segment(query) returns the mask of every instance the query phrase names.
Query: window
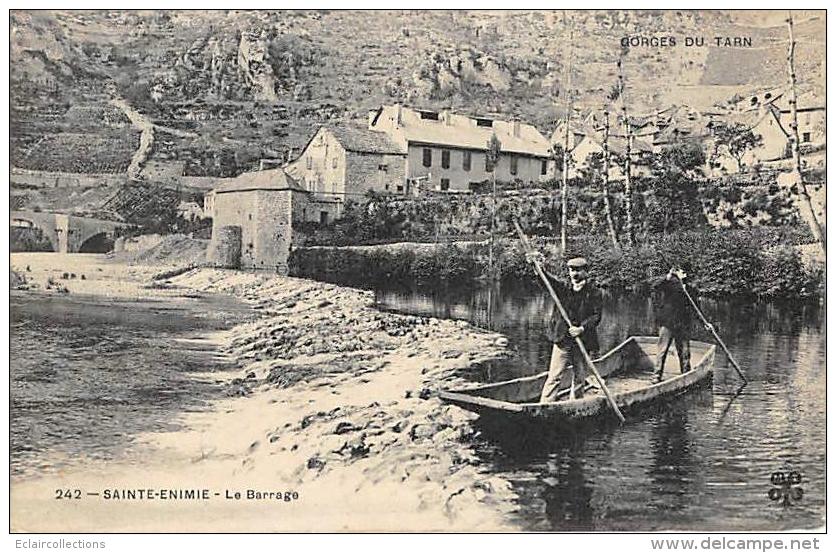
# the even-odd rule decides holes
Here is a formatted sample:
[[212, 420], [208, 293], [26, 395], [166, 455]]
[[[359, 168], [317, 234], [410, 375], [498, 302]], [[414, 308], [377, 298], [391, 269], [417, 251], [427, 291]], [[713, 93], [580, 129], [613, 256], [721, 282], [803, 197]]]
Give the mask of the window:
[[540, 174], [542, 175], [546, 175], [547, 173], [548, 164], [547, 160], [541, 160], [541, 169]]
[[336, 157], [332, 159], [332, 168], [336, 169], [338, 164], [338, 161]]
[[439, 120], [439, 114], [438, 112], [426, 111], [421, 111], [420, 114], [420, 118], [423, 120]]
[[811, 140], [811, 133], [809, 132], [804, 132], [802, 135], [802, 142], [810, 142]]
[[518, 169], [518, 161], [517, 157], [513, 156], [511, 156], [510, 161], [510, 174], [513, 175], [517, 175]]
[[472, 157], [472, 153], [466, 150], [463, 154], [462, 169], [465, 171], [470, 171], [471, 169]]
[[432, 150], [429, 148], [424, 148], [423, 151], [423, 166], [426, 167], [431, 167], [432, 165]]
[[308, 170], [312, 169], [312, 158], [311, 156], [307, 156], [306, 159], [306, 166]]
[[480, 118], [475, 120], [478, 127], [486, 127], [490, 128], [493, 124], [493, 120], [490, 119]]
[[328, 224], [329, 215], [327, 211], [321, 211], [320, 214], [320, 224]]
[[450, 165], [450, 151], [448, 150], [442, 150], [442, 158], [441, 165], [443, 169], [449, 169]]
[[448, 178], [442, 178], [440, 182], [440, 187], [442, 191], [446, 191], [449, 190], [450, 186], [450, 179]]
[[402, 185], [398, 185], [397, 188], [397, 192], [403, 192], [404, 188], [404, 186]]

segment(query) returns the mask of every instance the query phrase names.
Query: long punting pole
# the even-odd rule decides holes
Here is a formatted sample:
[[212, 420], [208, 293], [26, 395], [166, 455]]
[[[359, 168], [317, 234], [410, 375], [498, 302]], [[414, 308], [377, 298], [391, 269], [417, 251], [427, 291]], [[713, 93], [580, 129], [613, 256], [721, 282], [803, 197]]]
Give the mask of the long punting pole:
[[[598, 372], [587, 350], [579, 336], [575, 336], [574, 339], [582, 354], [585, 361], [601, 388], [614, 412], [622, 423], [626, 420], [617, 405], [611, 393]], [[572, 323], [559, 298], [536, 258], [531, 260], [536, 272], [543, 282], [556, 305], [561, 316], [565, 322], [571, 326]], [[527, 238], [517, 220], [515, 218], [514, 225], [527, 254], [533, 251]]]
[[713, 325], [708, 322], [696, 303], [688, 292], [684, 283], [678, 279], [684, 293], [693, 308], [703, 323], [711, 332], [716, 340], [722, 348], [738, 374], [744, 383], [748, 383], [748, 380], [743, 373], [739, 365], [723, 341], [714, 329]]

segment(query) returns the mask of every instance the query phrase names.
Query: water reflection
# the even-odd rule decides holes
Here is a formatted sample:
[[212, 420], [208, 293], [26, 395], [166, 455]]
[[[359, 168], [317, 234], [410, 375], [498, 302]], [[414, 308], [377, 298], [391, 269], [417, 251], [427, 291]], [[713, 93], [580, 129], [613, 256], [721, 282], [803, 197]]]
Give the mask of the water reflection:
[[[532, 530], [687, 530], [710, 531], [807, 529], [823, 526], [825, 507], [825, 310], [814, 304], [702, 300], [704, 310], [744, 370], [750, 384], [740, 391], [740, 379], [719, 350], [712, 387], [677, 399], [625, 425], [581, 428], [577, 432], [535, 431], [507, 421], [502, 428], [486, 429], [479, 451], [491, 470], [512, 480], [520, 497], [517, 521], [522, 528]], [[514, 349], [515, 359], [474, 373], [474, 379], [497, 381], [545, 370], [551, 350], [543, 335], [551, 299], [539, 288], [500, 287], [419, 292], [412, 290], [376, 290], [377, 301], [384, 308], [428, 316], [460, 318], [507, 335]], [[606, 296], [599, 334], [604, 352], [630, 335], [654, 335], [656, 330], [649, 298]], [[787, 509], [769, 500], [770, 474], [777, 470], [799, 470], [804, 476], [804, 498]], [[699, 329], [694, 339], [713, 341], [709, 334]]]

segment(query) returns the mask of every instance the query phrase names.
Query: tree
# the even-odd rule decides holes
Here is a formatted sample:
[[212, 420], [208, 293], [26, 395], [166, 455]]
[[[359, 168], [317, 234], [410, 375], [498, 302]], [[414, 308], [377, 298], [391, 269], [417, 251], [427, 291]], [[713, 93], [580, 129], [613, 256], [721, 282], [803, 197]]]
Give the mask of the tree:
[[651, 167], [652, 177], [648, 182], [653, 193], [650, 199], [645, 220], [647, 230], [651, 232], [666, 232], [703, 226], [706, 220], [698, 194], [697, 179], [701, 176], [702, 168], [705, 163], [705, 153], [697, 141], [686, 141], [672, 145], [651, 157]]
[[489, 251], [489, 269], [493, 275], [493, 258], [496, 211], [496, 167], [499, 161], [501, 150], [501, 143], [496, 134], [492, 133], [491, 137], [487, 143], [486, 159], [488, 168], [491, 172], [492, 177], [491, 208], [490, 234]]
[[[570, 124], [573, 106], [571, 85], [572, 81], [572, 48], [574, 41], [574, 32], [572, 28], [569, 35], [568, 62], [565, 78], [565, 91], [566, 89], [563, 147], [562, 149], [563, 157], [561, 195], [561, 251], [564, 255], [567, 246], [568, 196], [569, 151]], [[565, 25], [566, 15], [564, 10], [564, 23]]]
[[721, 148], [736, 161], [738, 171], [742, 171], [744, 166], [743, 159], [747, 153], [763, 144], [763, 138], [755, 133], [747, 126], [741, 123], [718, 123], [713, 128], [713, 133], [715, 140], [715, 149], [713, 157], [719, 155]]
[[795, 166], [794, 175], [799, 187], [799, 210], [802, 217], [808, 224], [815, 238], [820, 245], [823, 254], [826, 255], [826, 237], [813, 208], [811, 199], [803, 178], [797, 112], [796, 78], [794, 62], [795, 45], [792, 14], [790, 10], [787, 20], [789, 37], [789, 45], [787, 58], [790, 89], [792, 144], [793, 157]]
[[619, 98], [621, 102], [622, 119], [624, 130], [626, 143], [625, 166], [625, 188], [624, 192], [625, 224], [626, 239], [629, 246], [633, 245], [634, 240], [633, 217], [633, 201], [632, 197], [633, 193], [631, 173], [631, 163], [632, 133], [625, 94], [626, 87], [623, 68], [625, 59], [629, 49], [624, 47], [617, 62], [618, 78], [617, 85], [614, 86], [610, 94], [610, 100], [614, 101]]
[[609, 110], [605, 108], [605, 125], [603, 145], [603, 178], [602, 191], [608, 230], [611, 239], [614, 247], [619, 248], [618, 239], [614, 224], [609, 193], [609, 175], [611, 159], [610, 157], [609, 142], [610, 127]]

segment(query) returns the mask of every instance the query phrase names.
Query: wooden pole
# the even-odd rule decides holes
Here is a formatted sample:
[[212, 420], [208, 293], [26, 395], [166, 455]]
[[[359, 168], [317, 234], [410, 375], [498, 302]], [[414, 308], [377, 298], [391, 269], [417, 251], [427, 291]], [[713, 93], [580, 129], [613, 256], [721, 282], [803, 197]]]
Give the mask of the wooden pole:
[[696, 303], [691, 296], [682, 280], [678, 279], [685, 295], [701, 320], [704, 325], [710, 330], [714, 337], [726, 354], [738, 374], [744, 383], [748, 383], [748, 380], [743, 373], [739, 365], [732, 355], [723, 341], [717, 333], [712, 325], [708, 322]]
[[794, 54], [795, 46], [792, 15], [789, 11], [787, 21], [789, 34], [788, 63], [790, 94], [789, 100], [791, 112], [792, 148], [796, 175], [801, 196], [801, 206], [802, 218], [806, 219], [815, 238], [822, 248], [822, 252], [826, 255], [826, 238], [813, 208], [811, 199], [802, 175], [802, 164], [798, 126], [797, 110], [796, 77], [794, 67]]
[[[625, 419], [603, 379], [598, 372], [580, 336], [574, 337], [575, 342], [582, 354], [584, 360], [604, 393], [606, 398], [619, 420], [623, 423]], [[565, 322], [571, 326], [572, 323], [559, 298], [536, 258], [531, 260], [536, 272], [543, 282], [556, 305], [561, 316]], [[515, 218], [514, 226], [527, 253], [534, 252], [526, 236], [517, 220]]]

